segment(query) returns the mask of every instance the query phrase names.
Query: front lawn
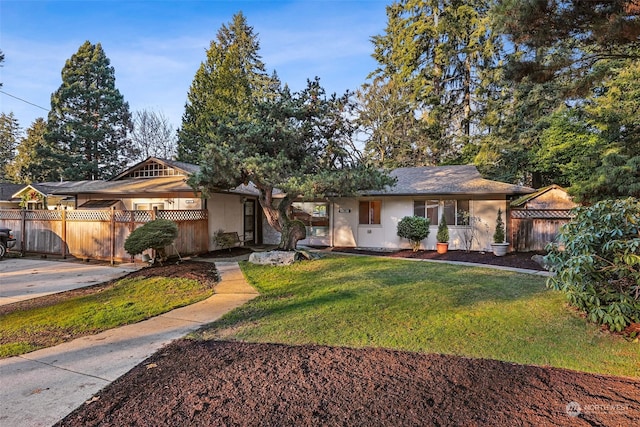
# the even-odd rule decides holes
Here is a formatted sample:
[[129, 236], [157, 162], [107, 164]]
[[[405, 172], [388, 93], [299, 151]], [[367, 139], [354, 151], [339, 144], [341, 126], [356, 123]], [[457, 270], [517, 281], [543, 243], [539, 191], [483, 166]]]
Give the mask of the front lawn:
[[512, 273], [491, 269], [379, 258], [331, 256], [318, 261], [298, 263], [289, 267], [268, 267], [242, 263], [242, 268], [250, 283], [260, 291], [261, 296], [230, 313], [199, 334], [206, 339], [221, 339], [294, 344], [319, 344], [353, 347], [379, 347], [428, 353], [442, 353], [564, 368], [596, 373], [629, 376], [640, 376], [640, 346], [621, 337], [602, 331], [566, 306], [562, 293], [546, 289], [544, 277]]
[[36, 307], [16, 310], [0, 316], [0, 357], [14, 356], [61, 343], [81, 336], [93, 334], [112, 328], [141, 321], [169, 311], [175, 308], [191, 304], [204, 299], [213, 294], [213, 285], [193, 279], [160, 277], [134, 277], [123, 279], [88, 289], [85, 296], [65, 297], [69, 293], [40, 298], [44, 303], [26, 301], [27, 306], [32, 304]]

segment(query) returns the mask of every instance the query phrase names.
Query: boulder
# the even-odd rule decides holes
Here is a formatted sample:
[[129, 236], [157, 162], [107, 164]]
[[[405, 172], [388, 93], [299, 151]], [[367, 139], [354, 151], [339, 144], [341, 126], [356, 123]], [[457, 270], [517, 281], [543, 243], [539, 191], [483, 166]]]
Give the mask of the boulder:
[[268, 265], [279, 266], [290, 265], [295, 262], [297, 253], [294, 251], [270, 251], [266, 252], [255, 252], [250, 255], [249, 260], [250, 263], [261, 265]]
[[546, 270], [549, 270], [549, 266], [545, 259], [546, 258], [542, 255], [540, 255], [536, 254], [531, 257], [532, 260], [537, 263]]

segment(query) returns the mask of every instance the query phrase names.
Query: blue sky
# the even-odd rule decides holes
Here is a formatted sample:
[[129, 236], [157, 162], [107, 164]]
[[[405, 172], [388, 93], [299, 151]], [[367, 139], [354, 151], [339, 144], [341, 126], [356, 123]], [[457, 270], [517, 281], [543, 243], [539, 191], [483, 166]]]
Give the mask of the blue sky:
[[[280, 78], [294, 90], [303, 89], [307, 78], [318, 76], [328, 93], [357, 89], [377, 66], [371, 55], [374, 50], [369, 38], [384, 31], [386, 24], [386, 7], [392, 0], [285, 0], [246, 1], [214, 0], [186, 1], [155, 0], [137, 1], [109, 0], [86, 1], [0, 0], [0, 47], [6, 58], [0, 71], [1, 91], [48, 109], [51, 95], [61, 84], [60, 74], [66, 60], [71, 57], [86, 40], [101, 44], [115, 69], [116, 86], [134, 111], [148, 109], [163, 113], [175, 127], [179, 128], [188, 90], [199, 65], [205, 58], [205, 53], [221, 25], [229, 22], [235, 13], [242, 11], [258, 36], [261, 47], [260, 53], [269, 71], [276, 70]], [[13, 112], [24, 130], [38, 117], [46, 117], [47, 111], [0, 93], [0, 106], [3, 113]]]

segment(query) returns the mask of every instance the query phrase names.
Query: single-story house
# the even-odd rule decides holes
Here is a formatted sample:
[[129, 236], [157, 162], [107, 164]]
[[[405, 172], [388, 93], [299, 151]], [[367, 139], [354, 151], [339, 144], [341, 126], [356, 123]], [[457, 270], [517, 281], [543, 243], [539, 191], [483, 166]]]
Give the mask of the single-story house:
[[415, 215], [430, 219], [430, 234], [421, 244], [421, 249], [435, 249], [437, 229], [440, 218], [444, 215], [450, 231], [449, 249], [465, 249], [465, 239], [472, 239], [470, 250], [490, 251], [499, 208], [506, 216], [511, 199], [533, 192], [533, 188], [484, 179], [473, 165], [417, 167], [398, 168], [390, 172], [397, 180], [397, 184], [393, 187], [378, 191], [366, 191], [355, 197], [330, 198], [324, 201], [302, 202], [294, 204], [294, 216], [307, 223], [308, 237], [301, 244], [341, 247], [360, 247], [394, 249], [411, 247], [410, 242], [397, 236], [397, 224], [403, 217]]
[[258, 192], [255, 187], [242, 185], [230, 191], [217, 193], [207, 198], [187, 184], [188, 176], [198, 171], [199, 167], [195, 165], [172, 160], [151, 157], [130, 167], [118, 175], [107, 181], [85, 181], [79, 184], [58, 189], [55, 194], [74, 198], [76, 209], [119, 209], [135, 211], [148, 210], [207, 210], [208, 220], [209, 250], [216, 249], [212, 238], [219, 229], [228, 232], [237, 232], [240, 240], [249, 244], [261, 243], [259, 212], [257, 201]]
[[[378, 191], [367, 191], [353, 197], [330, 197], [320, 200], [299, 200], [292, 205], [292, 216], [307, 224], [307, 238], [299, 244], [318, 246], [384, 248], [388, 249], [409, 248], [410, 242], [397, 236], [397, 224], [404, 216], [419, 215], [430, 219], [430, 235], [421, 244], [421, 249], [435, 249], [437, 228], [442, 214], [446, 218], [450, 233], [450, 249], [466, 249], [465, 242], [472, 238], [471, 250], [489, 251], [499, 208], [505, 213], [503, 219], [507, 224], [509, 203], [515, 198], [534, 192], [532, 188], [483, 179], [474, 165], [398, 168], [390, 173], [397, 178], [397, 185]], [[232, 190], [213, 194], [206, 198], [187, 184], [188, 175], [198, 171], [198, 165], [151, 157], [129, 168], [109, 181], [85, 181], [57, 184], [56, 188], [42, 188], [37, 183], [24, 190], [42, 189], [45, 195], [72, 203], [72, 209], [175, 210], [207, 210], [209, 250], [216, 249], [213, 237], [217, 231], [237, 232], [240, 240], [248, 244], [279, 244], [279, 234], [267, 224], [258, 202], [258, 191], [253, 185], [240, 186]]]
[[20, 199], [14, 198], [13, 195], [26, 186], [23, 184], [19, 184], [4, 182], [0, 182], [0, 209], [16, 209], [20, 208]]

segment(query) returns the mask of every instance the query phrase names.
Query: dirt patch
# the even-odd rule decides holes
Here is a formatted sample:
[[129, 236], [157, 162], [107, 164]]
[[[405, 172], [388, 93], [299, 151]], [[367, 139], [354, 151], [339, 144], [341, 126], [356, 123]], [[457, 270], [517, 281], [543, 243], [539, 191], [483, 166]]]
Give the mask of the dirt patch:
[[233, 248], [224, 249], [213, 251], [203, 254], [198, 255], [200, 258], [213, 259], [232, 258], [249, 254], [250, 254], [254, 251], [252, 249], [245, 247], [231, 247]]
[[333, 248], [332, 251], [336, 252], [361, 254], [394, 257], [399, 258], [430, 259], [434, 260], [467, 262], [491, 265], [544, 271], [544, 267], [532, 260], [532, 256], [537, 255], [535, 252], [514, 252], [501, 257], [496, 256], [489, 252], [463, 251], [449, 251], [444, 254], [439, 254], [435, 251], [426, 251], [422, 250], [415, 252], [411, 250], [387, 251], [375, 251], [363, 249], [347, 248]]
[[634, 425], [640, 417], [640, 380], [594, 375], [559, 369], [519, 365], [497, 361], [376, 349], [356, 349], [315, 346], [293, 346], [215, 341], [206, 342], [179, 340], [160, 351], [113, 383], [56, 425], [65, 426], [133, 425], [138, 426], [176, 425], [185, 426], [221, 425], [268, 426], [354, 426], [455, 425], [474, 426], [497, 425], [539, 425], [572, 426], [602, 425], [621, 426]]

